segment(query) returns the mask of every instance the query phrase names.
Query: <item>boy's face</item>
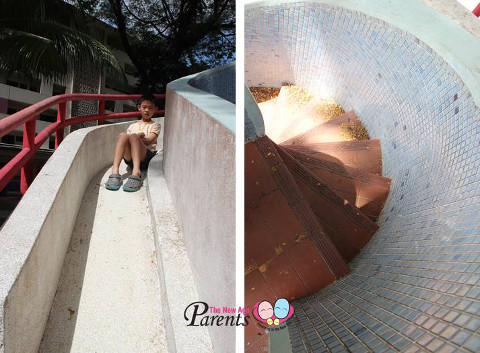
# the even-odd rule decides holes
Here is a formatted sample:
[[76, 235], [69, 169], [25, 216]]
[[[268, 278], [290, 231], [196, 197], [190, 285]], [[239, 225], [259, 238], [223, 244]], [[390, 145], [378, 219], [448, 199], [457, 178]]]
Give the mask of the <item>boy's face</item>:
[[141, 112], [142, 118], [147, 120], [151, 118], [156, 110], [157, 110], [157, 108], [154, 103], [148, 100], [143, 100], [138, 106], [139, 111]]

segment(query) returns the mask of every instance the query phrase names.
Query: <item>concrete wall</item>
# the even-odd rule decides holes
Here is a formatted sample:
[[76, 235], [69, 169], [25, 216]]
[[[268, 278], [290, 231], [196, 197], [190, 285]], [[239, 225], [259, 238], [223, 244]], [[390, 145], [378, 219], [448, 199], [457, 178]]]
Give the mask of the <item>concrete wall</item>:
[[468, 31], [478, 38], [480, 38], [480, 19], [475, 16], [472, 12], [479, 3], [477, 0], [459, 0], [455, 1], [447, 0], [420, 0], [438, 11], [446, 15]]
[[[184, 238], [200, 299], [214, 306], [234, 306], [235, 298], [235, 108], [233, 104], [214, 95], [191, 87], [187, 82], [194, 77], [188, 77], [170, 83], [167, 88], [164, 146], [164, 173]], [[235, 340], [235, 327], [209, 327], [210, 335], [215, 351], [220, 352], [232, 351]]]
[[37, 352], [50, 311], [71, 234], [86, 187], [94, 175], [111, 162], [116, 136], [127, 128], [128, 123], [80, 130], [68, 136], [42, 169], [0, 232], [0, 330], [0, 352]]
[[[477, 66], [480, 61], [480, 41], [450, 19], [419, 1], [403, 0], [381, 1], [340, 1], [262, 2], [248, 5], [245, 14], [245, 50], [246, 80], [249, 85], [279, 86], [283, 81], [289, 81], [321, 95], [335, 98], [345, 110], [354, 109], [366, 127], [372, 139], [381, 139], [384, 175], [392, 179], [391, 191], [379, 221], [380, 229], [369, 243], [350, 265], [352, 273], [311, 298], [300, 301], [296, 317], [303, 322], [303, 335], [317, 337], [317, 332], [332, 331], [335, 336], [345, 339], [341, 329], [345, 324], [352, 334], [341, 343], [347, 347], [373, 349], [361, 342], [368, 337], [368, 344], [382, 344], [386, 350], [396, 347], [426, 349], [422, 344], [455, 349], [462, 347], [479, 351], [478, 341], [480, 286], [480, 122], [480, 73]], [[329, 322], [319, 320], [314, 329], [305, 317], [316, 313]], [[330, 340], [325, 346], [336, 344], [338, 340]]]
[[247, 143], [251, 141], [254, 141], [261, 137], [265, 135], [265, 128], [262, 115], [260, 110], [247, 86], [245, 86], [244, 89], [244, 102], [245, 106], [244, 111], [244, 142]]

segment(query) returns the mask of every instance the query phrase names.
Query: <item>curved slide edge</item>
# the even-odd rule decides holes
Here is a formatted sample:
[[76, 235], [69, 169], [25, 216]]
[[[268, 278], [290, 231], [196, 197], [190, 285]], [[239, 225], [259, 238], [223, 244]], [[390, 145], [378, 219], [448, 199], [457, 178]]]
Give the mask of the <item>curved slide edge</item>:
[[194, 78], [190, 79], [188, 83], [192, 86], [201, 90], [211, 93], [232, 103], [235, 104], [236, 99], [235, 94], [235, 86], [236, 62], [231, 62], [223, 66], [204, 71], [195, 75]]
[[[202, 73], [190, 75], [171, 82], [167, 85], [167, 90], [174, 91], [186, 100], [190, 102], [227, 129], [230, 133], [235, 134], [235, 104], [232, 103], [214, 94], [192, 86], [189, 82], [193, 82], [200, 74], [202, 78], [205, 76], [205, 72]], [[168, 115], [168, 110], [165, 114]], [[217, 69], [212, 69], [212, 71]]]
[[0, 352], [37, 352], [44, 332], [74, 225], [85, 191], [92, 178], [110, 162], [113, 154], [116, 136], [127, 128], [128, 122], [118, 124], [82, 129], [68, 135], [37, 176], [9, 219], [0, 231], [0, 314]]
[[163, 153], [160, 153], [150, 161], [148, 172], [147, 194], [149, 202], [155, 244], [163, 313], [168, 349], [169, 353], [178, 352], [213, 352], [212, 343], [206, 326], [192, 327], [187, 326], [184, 317], [185, 308], [192, 303], [200, 300], [195, 286], [193, 274], [181, 231], [179, 227], [175, 209], [163, 173]]
[[317, 3], [331, 5], [357, 11], [384, 21], [406, 32], [410, 33], [433, 49], [438, 54], [454, 69], [468, 87], [477, 106], [480, 106], [480, 72], [477, 67], [480, 60], [480, 50], [479, 39], [465, 29], [461, 27], [452, 19], [435, 9], [420, 1], [412, 0], [393, 0], [386, 2], [371, 0], [358, 1], [352, 0], [314, 0], [288, 1], [280, 0], [258, 1], [247, 0], [246, 10], [262, 7], [273, 7], [288, 3], [292, 4], [300, 2], [305, 3]]
[[261, 112], [258, 105], [255, 101], [250, 91], [246, 85], [244, 86], [245, 106], [245, 120], [244, 124], [245, 128], [245, 143], [256, 140], [261, 137], [265, 136], [265, 131], [264, 120]]

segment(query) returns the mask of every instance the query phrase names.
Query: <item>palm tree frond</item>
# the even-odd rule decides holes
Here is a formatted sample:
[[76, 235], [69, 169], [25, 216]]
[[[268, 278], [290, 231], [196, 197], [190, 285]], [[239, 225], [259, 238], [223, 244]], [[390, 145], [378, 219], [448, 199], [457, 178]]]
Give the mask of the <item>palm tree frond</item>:
[[65, 62], [61, 58], [55, 48], [52, 41], [44, 38], [26, 33], [16, 32], [15, 35], [6, 36], [0, 36], [0, 75], [7, 77], [16, 74], [30, 79], [42, 76], [57, 80], [61, 80], [65, 78], [69, 75], [71, 67]]
[[[23, 17], [15, 17], [7, 18], [0, 18], [0, 58], [2, 62], [0, 66], [0, 74], [5, 76], [14, 73], [22, 73], [26, 76], [38, 77], [42, 76], [48, 80], [65, 80], [71, 72], [72, 68], [77, 67], [107, 72], [112, 77], [117, 77], [119, 82], [125, 82], [126, 78], [115, 56], [105, 45], [88, 35], [70, 28], [52, 20]], [[0, 0], [8, 3], [11, 0]]]

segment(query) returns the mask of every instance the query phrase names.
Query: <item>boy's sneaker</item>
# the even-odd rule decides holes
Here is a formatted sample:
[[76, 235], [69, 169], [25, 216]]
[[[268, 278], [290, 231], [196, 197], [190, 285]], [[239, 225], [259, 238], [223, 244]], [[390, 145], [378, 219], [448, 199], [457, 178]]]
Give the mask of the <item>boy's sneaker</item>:
[[105, 184], [106, 189], [115, 191], [119, 189], [122, 184], [121, 174], [111, 174]]
[[127, 192], [135, 192], [139, 190], [141, 188], [142, 184], [142, 179], [139, 177], [135, 175], [130, 175], [130, 176], [127, 181], [123, 187], [123, 190]]

